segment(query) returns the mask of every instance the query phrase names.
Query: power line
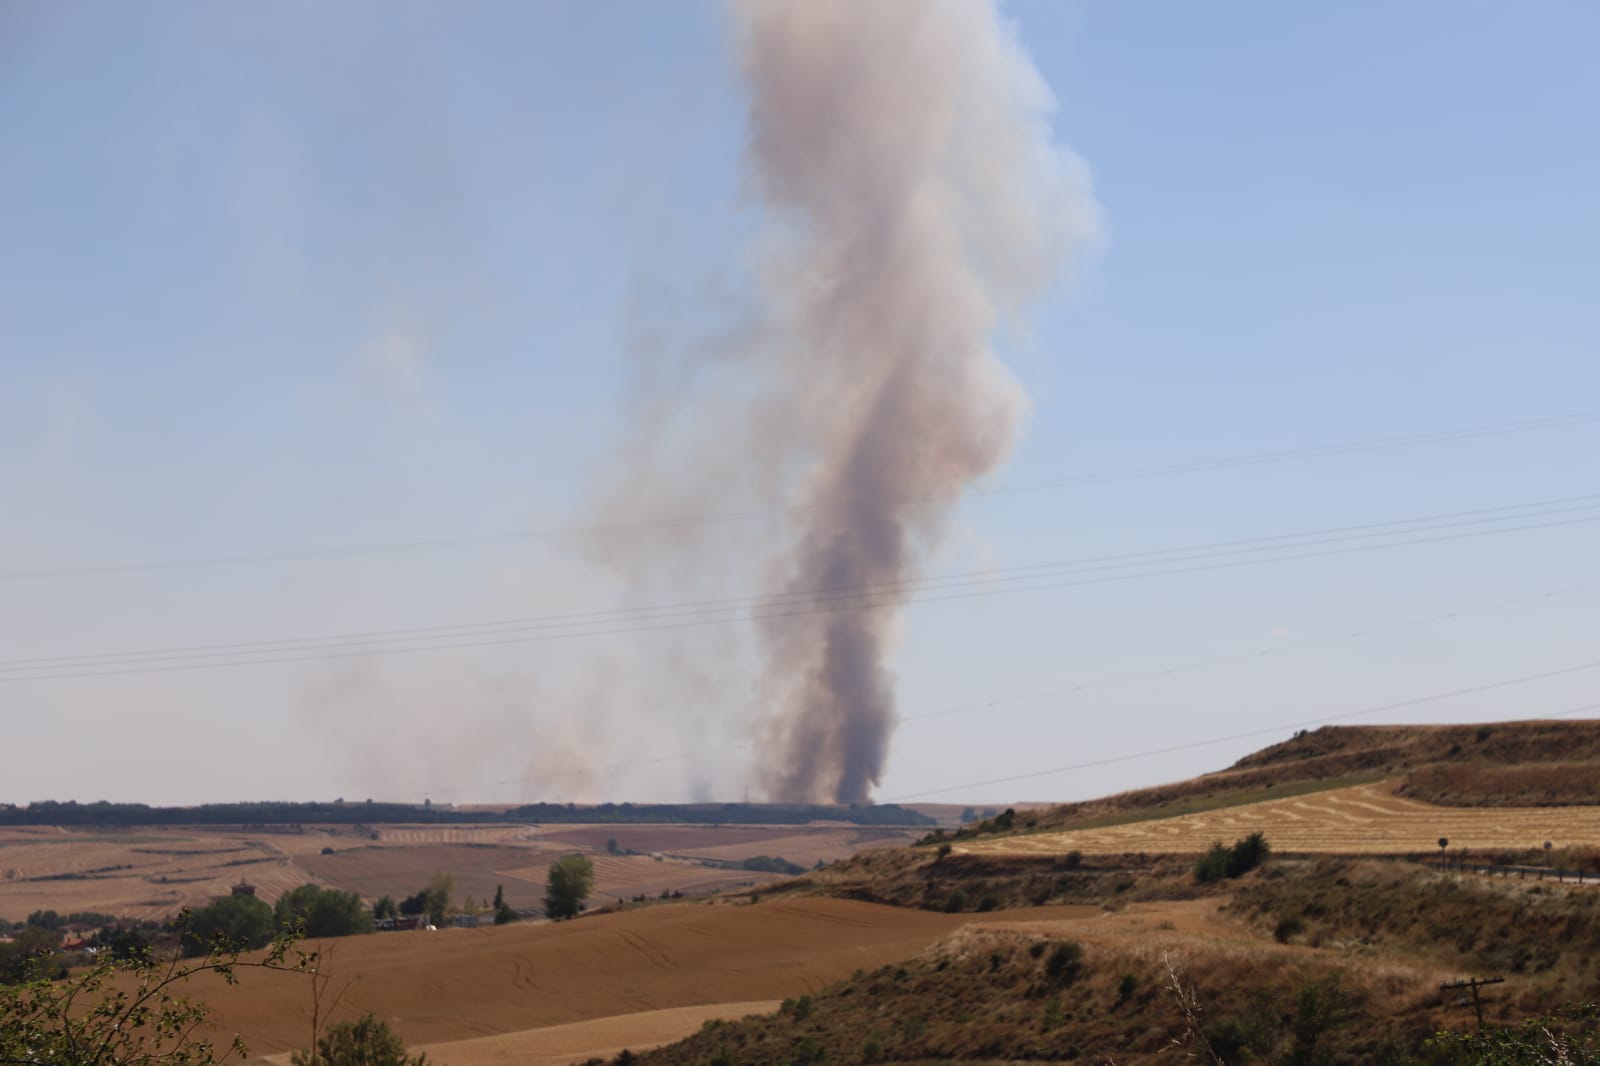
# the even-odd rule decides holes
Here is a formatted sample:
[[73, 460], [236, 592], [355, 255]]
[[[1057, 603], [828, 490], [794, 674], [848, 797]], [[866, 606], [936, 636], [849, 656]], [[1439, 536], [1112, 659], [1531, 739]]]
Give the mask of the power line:
[[[1495, 601], [1283, 645], [1277, 644], [1245, 652], [1088, 681], [899, 717], [898, 726], [911, 725], [953, 715], [1109, 688], [1244, 661], [1255, 661], [1275, 655], [1393, 632], [1428, 624], [1500, 610], [1600, 588], [1599, 581], [1529, 595]], [[467, 791], [606, 774], [642, 767], [749, 751], [758, 746], [754, 740], [712, 749], [617, 763], [590, 770], [586, 769], [435, 790], [431, 794], [452, 795]]]
[[[888, 803], [897, 803], [929, 796], [1011, 783], [1155, 756], [1192, 750], [1223, 743], [1281, 733], [1287, 730], [1319, 726], [1363, 716], [1398, 710], [1600, 668], [1600, 659], [1589, 662], [1426, 696], [1374, 706], [1340, 714], [1274, 725], [1269, 727], [1029, 772], [903, 795], [881, 801]], [[1577, 713], [1600, 705], [1592, 704], [1561, 713]]]
[[1221, 665], [1259, 660], [1277, 655], [1400, 631], [1440, 621], [1450, 620], [1575, 594], [1600, 588], [1600, 583], [1587, 583], [1551, 591], [1423, 616], [1381, 626], [1356, 630], [1285, 644], [1278, 644], [1243, 652], [1102, 679], [903, 717], [902, 722], [922, 721], [977, 710], [993, 709], [1014, 704], [1098, 690], [1128, 683], [1172, 676]]
[[[849, 507], [856, 501], [845, 499], [811, 505], [752, 509], [695, 515], [665, 516], [631, 521], [407, 541], [120, 563], [37, 568], [0, 572], [0, 581], [42, 580], [317, 560], [369, 555], [407, 553], [586, 536], [621, 534], [738, 522], [775, 517], [795, 517]], [[1588, 426], [1600, 422], [1600, 410], [1417, 434], [1393, 436], [1176, 463], [1014, 482], [965, 490], [933, 492], [888, 497], [886, 502], [901, 504], [947, 502], [966, 496], [983, 497], [1144, 479], [1446, 443], [1522, 433]]]
[[[608, 636], [895, 606], [1167, 576], [1451, 541], [1600, 521], [1600, 502], [1531, 510], [1545, 504], [1600, 499], [1586, 496], [1284, 535], [1021, 567], [872, 586], [841, 587], [820, 592], [632, 608], [525, 620], [344, 635], [0, 661], [0, 682], [111, 676], [499, 646], [587, 636]], [[1375, 542], [1330, 548], [1326, 545], [1385, 536]], [[1492, 521], [1521, 523], [1461, 531]], [[490, 637], [494, 639], [452, 639], [451, 632], [462, 637]]]
[[0, 660], [0, 670], [64, 664], [87, 665], [215, 654], [223, 655], [275, 648], [352, 647], [392, 640], [437, 639], [449, 636], [649, 620], [732, 610], [777, 609], [820, 602], [833, 597], [893, 595], [977, 584], [992, 590], [1005, 580], [1115, 570], [1144, 565], [1187, 562], [1273, 548], [1301, 548], [1351, 540], [1457, 528], [1486, 523], [1600, 510], [1600, 493], [1290, 533], [988, 569], [954, 574], [865, 584], [822, 586], [816, 589], [749, 597], [734, 597], [506, 619], [324, 635], [102, 653], [34, 657]]

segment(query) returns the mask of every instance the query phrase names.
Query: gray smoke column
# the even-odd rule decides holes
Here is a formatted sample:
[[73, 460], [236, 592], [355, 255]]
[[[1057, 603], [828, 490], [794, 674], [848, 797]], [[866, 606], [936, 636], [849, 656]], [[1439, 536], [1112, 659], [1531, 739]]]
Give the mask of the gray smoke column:
[[761, 622], [767, 657], [761, 695], [772, 714], [762, 770], [769, 796], [782, 801], [865, 802], [881, 778], [896, 717], [894, 679], [888, 661], [917, 560], [960, 493], [1007, 457], [1027, 409], [1026, 395], [990, 347], [990, 339], [1047, 283], [1069, 251], [1094, 239], [1097, 212], [1085, 169], [1074, 156], [1052, 144], [1049, 125], [1053, 99], [995, 5], [979, 0], [750, 0], [733, 4], [737, 56], [751, 96], [748, 166], [767, 224], [760, 253], [768, 359], [783, 402], [785, 452], [795, 479], [801, 527], [774, 566], [772, 591], [787, 597], [862, 586], [878, 591], [827, 611], [766, 611]]

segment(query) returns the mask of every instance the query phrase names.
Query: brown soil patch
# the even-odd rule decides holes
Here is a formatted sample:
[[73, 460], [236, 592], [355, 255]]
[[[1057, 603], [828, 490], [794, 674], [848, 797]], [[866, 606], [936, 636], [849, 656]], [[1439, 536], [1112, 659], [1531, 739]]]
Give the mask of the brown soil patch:
[[780, 1000], [702, 1005], [642, 1012], [469, 1040], [424, 1045], [411, 1051], [426, 1053], [431, 1060], [454, 1066], [564, 1066], [594, 1058], [611, 1059], [625, 1049], [637, 1052], [673, 1042], [696, 1033], [707, 1020], [735, 1020], [751, 1014], [768, 1014], [778, 1009]]
[[1393, 782], [1383, 782], [1179, 816], [1083, 830], [1039, 833], [980, 840], [955, 845], [957, 852], [980, 854], [1060, 854], [1075, 850], [1087, 854], [1200, 853], [1216, 841], [1231, 842], [1249, 833], [1261, 830], [1275, 851], [1299, 853], [1368, 854], [1432, 853], [1441, 837], [1448, 838], [1453, 849], [1494, 850], [1523, 848], [1549, 839], [1564, 847], [1600, 844], [1600, 807], [1459, 808], [1438, 806], [1395, 795]]
[[926, 834], [924, 827], [909, 829], [831, 825], [751, 827], [747, 826], [665, 825], [656, 826], [598, 825], [546, 827], [535, 831], [535, 841], [571, 845], [604, 853], [608, 840], [615, 839], [620, 850], [733, 861], [760, 855], [780, 857], [805, 867], [845, 858], [864, 848], [899, 846], [912, 843]]
[[[647, 1011], [793, 996], [815, 991], [856, 971], [902, 961], [973, 918], [833, 899], [813, 898], [760, 904], [703, 903], [648, 907], [561, 923], [526, 924], [471, 930], [383, 934], [337, 940], [327, 965], [335, 993], [343, 992], [334, 1021], [371, 1011], [390, 1022], [410, 1045], [472, 1039]], [[284, 1052], [308, 1044], [312, 998], [305, 976], [245, 971], [236, 987], [202, 979], [191, 993], [211, 1006], [219, 1035], [241, 1033], [257, 1055]], [[1061, 908], [1035, 908], [986, 917], [989, 924], [1058, 918]]]

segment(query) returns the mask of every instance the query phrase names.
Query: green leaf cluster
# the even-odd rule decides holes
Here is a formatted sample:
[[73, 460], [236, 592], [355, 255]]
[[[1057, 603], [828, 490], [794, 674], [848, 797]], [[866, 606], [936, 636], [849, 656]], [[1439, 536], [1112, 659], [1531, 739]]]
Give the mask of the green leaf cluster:
[[175, 957], [163, 963], [154, 962], [148, 952], [126, 959], [105, 952], [90, 969], [56, 982], [37, 975], [14, 985], [0, 987], [0, 1062], [59, 1064], [69, 1066], [209, 1066], [246, 1053], [238, 1038], [221, 1047], [198, 1034], [209, 1008], [179, 994], [181, 984], [196, 974], [210, 971], [231, 985], [237, 982], [239, 970], [249, 968], [304, 971], [314, 967], [317, 956], [298, 952], [291, 958], [292, 937], [275, 940], [263, 959], [241, 963], [238, 948], [221, 941], [200, 962]]
[[581, 912], [584, 902], [593, 890], [594, 876], [593, 863], [585, 855], [573, 854], [554, 862], [548, 872], [544, 903], [547, 916], [554, 920], [573, 918]]
[[1256, 831], [1239, 840], [1230, 848], [1219, 841], [1214, 843], [1209, 850], [1196, 865], [1195, 876], [1198, 881], [1206, 883], [1236, 878], [1260, 865], [1270, 853], [1270, 847], [1262, 832]]
[[374, 928], [373, 916], [365, 908], [359, 895], [353, 892], [343, 892], [307, 883], [279, 897], [274, 907], [274, 918], [279, 931], [298, 930], [308, 937], [316, 938], [337, 937], [371, 932]]

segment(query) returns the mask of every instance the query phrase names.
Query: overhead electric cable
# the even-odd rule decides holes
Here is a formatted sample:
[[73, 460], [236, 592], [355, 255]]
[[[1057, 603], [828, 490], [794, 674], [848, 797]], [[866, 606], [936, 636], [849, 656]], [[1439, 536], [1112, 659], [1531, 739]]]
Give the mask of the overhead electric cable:
[[[852, 506], [854, 501], [843, 499], [810, 505], [660, 517], [621, 522], [417, 540], [133, 562], [33, 568], [0, 572], [0, 581], [38, 580], [316, 560], [368, 555], [406, 553], [585, 536], [628, 533], [810, 514]], [[1600, 411], [1553, 416], [1408, 435], [1401, 435], [1184, 462], [998, 484], [960, 491], [912, 494], [887, 498], [886, 502], [912, 504], [1119, 482], [1452, 442], [1521, 433], [1586, 426], [1600, 422]]]
[[[985, 573], [903, 584], [934, 594], [910, 595], [898, 584], [890, 596], [870, 586], [811, 595], [810, 599], [759, 598], [738, 602], [738, 607], [704, 608], [686, 604], [689, 613], [661, 614], [676, 607], [644, 607], [603, 613], [601, 622], [560, 625], [544, 620], [486, 634], [460, 634], [494, 639], [450, 639], [429, 633], [401, 640], [441, 642], [396, 646], [367, 639], [331, 644], [344, 638], [285, 638], [230, 652], [215, 646], [21, 660], [0, 664], [0, 682], [110, 676], [496, 646], [581, 637], [620, 635], [910, 604], [923, 604], [1018, 592], [1031, 592], [1349, 554], [1600, 521], [1600, 502], [1575, 508], [1560, 508], [1505, 516], [1522, 524], [1448, 533], [1481, 522], [1482, 518], [1417, 526], [1417, 519], [1387, 525], [1417, 527], [1394, 529], [1396, 540], [1306, 551], [1299, 548], [1354, 539], [1347, 535], [1253, 548], [1258, 557], [1212, 560], [1246, 551], [1238, 548], [1196, 554], [1191, 548], [1135, 555], [1167, 555], [1148, 564], [1167, 568], [1127, 573], [1105, 573], [1128, 568], [1128, 563], [1092, 566], [1075, 563], [1058, 564], [1049, 574], [1030, 566], [1026, 584], [1020, 578], [995, 580]], [[1575, 511], [1589, 516], [1531, 523], [1524, 519], [1569, 514]], [[585, 625], [616, 623], [611, 629], [580, 628]], [[1324, 530], [1297, 535], [1310, 538]], [[1414, 536], [1418, 531], [1438, 535]]]
[[1209, 560], [1238, 554], [1293, 550], [1367, 538], [1404, 536], [1483, 524], [1600, 511], [1600, 493], [1297, 532], [1064, 560], [873, 584], [824, 586], [816, 590], [619, 608], [476, 622], [227, 643], [0, 660], [0, 671], [41, 668], [47, 665], [106, 665], [131, 660], [153, 661], [214, 655], [233, 655], [273, 649], [297, 650], [362, 646], [394, 640], [416, 640], [702, 616], [810, 605], [831, 599], [868, 598], [979, 585], [990, 591], [1003, 591], [1004, 582]]

